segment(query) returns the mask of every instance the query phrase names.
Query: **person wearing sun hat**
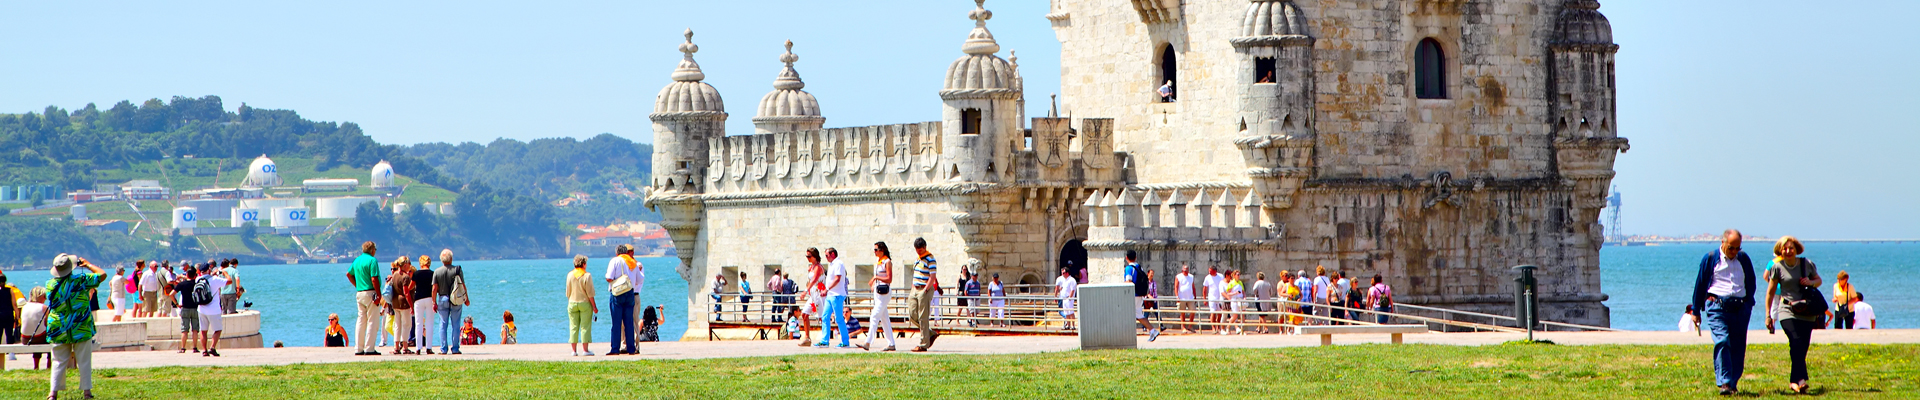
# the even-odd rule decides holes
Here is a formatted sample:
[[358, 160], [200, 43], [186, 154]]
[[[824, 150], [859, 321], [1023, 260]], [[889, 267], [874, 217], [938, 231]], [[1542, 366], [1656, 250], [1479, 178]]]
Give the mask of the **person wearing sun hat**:
[[[75, 365], [80, 376], [78, 386], [84, 392], [83, 397], [91, 398], [93, 339], [96, 331], [93, 311], [90, 307], [92, 292], [102, 284], [105, 278], [104, 271], [81, 257], [62, 253], [55, 258], [51, 272], [53, 277], [45, 283], [48, 294], [48, 342], [54, 344], [51, 386], [48, 399], [57, 399], [58, 392], [64, 388], [67, 368]], [[84, 266], [88, 271], [76, 273], [72, 270]]]

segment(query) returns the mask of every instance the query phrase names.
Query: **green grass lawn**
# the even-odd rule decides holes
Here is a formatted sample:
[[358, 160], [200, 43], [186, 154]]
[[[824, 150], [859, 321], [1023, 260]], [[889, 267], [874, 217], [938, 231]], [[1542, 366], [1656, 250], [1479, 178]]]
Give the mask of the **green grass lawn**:
[[[249, 399], [308, 398], [711, 398], [959, 399], [963, 398], [1126, 399], [1258, 398], [1266, 399], [1531, 398], [1714, 398], [1708, 346], [1579, 346], [1515, 345], [1476, 347], [1420, 345], [1356, 345], [1332, 347], [1206, 350], [1103, 351], [984, 356], [922, 356], [876, 353], [673, 361], [557, 362], [472, 361], [424, 361], [220, 368], [169, 368], [96, 371], [96, 395], [105, 398], [226, 398]], [[1814, 347], [1810, 359], [1815, 394], [1827, 398], [1913, 398], [1920, 395], [1920, 345], [1823, 345]], [[1785, 396], [1786, 346], [1753, 346], [1743, 388], [1747, 396]], [[0, 390], [10, 398], [31, 398], [45, 394], [47, 373], [13, 370], [0, 374]]]

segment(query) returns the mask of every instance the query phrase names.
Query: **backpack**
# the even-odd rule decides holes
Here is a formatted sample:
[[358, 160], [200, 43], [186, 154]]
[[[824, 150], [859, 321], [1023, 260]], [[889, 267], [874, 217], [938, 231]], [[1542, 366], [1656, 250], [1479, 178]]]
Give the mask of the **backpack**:
[[463, 306], [469, 303], [468, 291], [467, 286], [464, 280], [463, 274], [459, 274], [454, 277], [453, 287], [450, 291], [450, 302], [454, 305], [458, 305]]
[[214, 300], [213, 290], [210, 281], [207, 277], [203, 276], [196, 279], [193, 289], [190, 293], [192, 302], [199, 305], [213, 304]]

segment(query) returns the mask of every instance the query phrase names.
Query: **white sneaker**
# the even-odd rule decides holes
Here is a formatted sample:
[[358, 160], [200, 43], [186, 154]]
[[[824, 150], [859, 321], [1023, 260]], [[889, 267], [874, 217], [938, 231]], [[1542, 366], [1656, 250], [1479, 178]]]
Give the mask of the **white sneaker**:
[[1154, 329], [1149, 332], [1149, 342], [1155, 341], [1160, 334], [1160, 329]]
[[590, 351], [585, 351], [587, 352], [583, 352], [583, 356], [587, 356], [590, 357], [595, 355]]
[[571, 356], [577, 357], [581, 355], [580, 354], [578, 351], [573, 351], [571, 354]]

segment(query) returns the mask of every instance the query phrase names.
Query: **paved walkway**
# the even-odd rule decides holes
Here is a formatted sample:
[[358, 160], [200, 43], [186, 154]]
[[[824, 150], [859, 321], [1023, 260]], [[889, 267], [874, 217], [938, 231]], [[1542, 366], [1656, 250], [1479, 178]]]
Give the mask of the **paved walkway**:
[[[639, 356], [571, 357], [565, 344], [537, 344], [465, 346], [463, 355], [413, 355], [352, 356], [349, 349], [304, 347], [222, 350], [224, 357], [204, 357], [167, 351], [109, 352], [95, 353], [95, 368], [140, 368], [170, 366], [233, 366], [416, 360], [453, 360], [457, 359], [591, 362], [645, 359], [687, 359], [862, 352], [858, 349], [820, 349], [796, 346], [797, 341], [643, 342]], [[1071, 351], [1077, 349], [1077, 338], [1065, 336], [1024, 337], [971, 337], [950, 335], [941, 338], [930, 355], [977, 355]], [[1152, 343], [1141, 340], [1141, 349], [1195, 349], [1301, 347], [1318, 345], [1318, 336], [1278, 335], [1167, 335]], [[1541, 332], [1535, 337], [1566, 345], [1702, 345], [1711, 343], [1710, 337], [1678, 332], [1635, 332]], [[1860, 330], [1840, 331], [1822, 330], [1814, 332], [1815, 343], [1920, 343], [1920, 330]], [[1525, 334], [1501, 333], [1431, 333], [1406, 335], [1404, 342], [1450, 345], [1489, 345], [1524, 339]], [[1388, 343], [1389, 335], [1335, 335], [1334, 344]], [[1769, 335], [1763, 330], [1750, 333], [1751, 343], [1785, 343], [1785, 335]], [[899, 339], [901, 355], [922, 355], [905, 351], [918, 341], [916, 337]], [[27, 368], [30, 364], [23, 354], [21, 360], [7, 363], [9, 369]], [[604, 352], [607, 345], [603, 342], [592, 345], [595, 352]]]

